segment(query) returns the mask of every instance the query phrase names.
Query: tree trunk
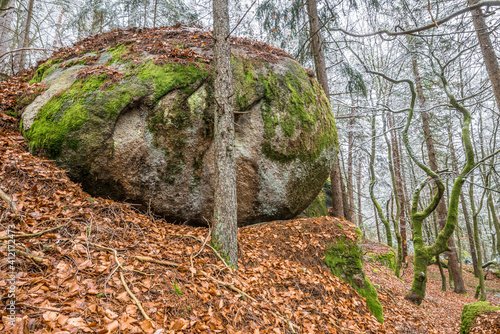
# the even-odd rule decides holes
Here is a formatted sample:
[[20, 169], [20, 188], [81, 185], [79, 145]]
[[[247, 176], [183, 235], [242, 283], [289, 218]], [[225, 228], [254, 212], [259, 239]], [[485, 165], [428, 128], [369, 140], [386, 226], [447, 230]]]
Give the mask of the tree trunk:
[[370, 164], [370, 169], [371, 179], [369, 188], [370, 192], [370, 195], [376, 211], [385, 228], [386, 231], [387, 245], [392, 248], [392, 237], [391, 233], [390, 224], [384, 216], [382, 209], [375, 196], [374, 191], [374, 186], [376, 181], [376, 177], [374, 169], [375, 151], [375, 141], [376, 135], [375, 118], [375, 114], [372, 114], [371, 127], [372, 133], [371, 131], [372, 139], [371, 147]]
[[[440, 272], [442, 283], [441, 287], [442, 291], [446, 291], [446, 277], [444, 273], [443, 267], [441, 263], [440, 257], [438, 254], [436, 257], [436, 261]], [[437, 220], [435, 215], [433, 215], [433, 222], [434, 230], [436, 238], [437, 238], [438, 235]]]
[[[4, 54], [7, 50], [9, 45], [9, 41], [12, 35], [12, 31], [10, 29], [14, 12], [13, 8], [9, 10], [5, 11], [11, 4], [11, 0], [0, 0], [0, 9], [3, 9], [3, 11], [0, 11], [0, 54]], [[4, 72], [7, 62], [3, 60], [0, 66], [0, 72]]]
[[[327, 98], [330, 99], [330, 94], [327, 75], [325, 58], [320, 30], [319, 17], [318, 17], [316, 0], [307, 0], [307, 10], [309, 18], [309, 23], [311, 39], [311, 48], [314, 60], [316, 74], [318, 81], [322, 87]], [[340, 160], [338, 156], [330, 175], [332, 195], [332, 211], [333, 216], [341, 218], [345, 216], [344, 212], [343, 189], [341, 172], [340, 167]]]
[[494, 227], [495, 228], [496, 236], [495, 241], [496, 239], [496, 248], [495, 250], [497, 255], [500, 259], [500, 244], [499, 240], [500, 234], [500, 224], [496, 212], [491, 192], [490, 191], [488, 196], [487, 203], [487, 204], [489, 208]]
[[482, 205], [483, 197], [481, 197], [481, 201], [479, 205], [480, 208], [476, 211], [475, 206], [473, 186], [473, 177], [472, 175], [471, 180], [469, 195], [471, 206], [474, 230], [474, 239], [477, 246], [476, 250], [477, 258], [477, 266], [479, 285], [478, 283], [479, 289], [476, 289], [475, 299], [476, 297], [483, 301], [486, 299], [485, 286], [483, 273], [482, 266], [482, 251], [480, 246], [480, 233], [478, 224], [478, 220], [477, 216], [481, 210]]
[[[391, 145], [386, 132], [386, 120], [384, 119], [383, 123], [383, 127], [384, 137], [387, 145], [388, 151], [388, 158], [394, 197], [393, 202], [396, 202], [396, 218], [392, 217], [395, 232], [397, 243], [397, 256], [395, 270], [395, 274], [398, 278], [400, 276], [400, 272], [403, 260], [403, 244], [402, 237], [400, 231], [399, 220], [401, 216], [401, 208], [402, 208], [399, 194], [402, 192], [399, 171], [396, 174], [396, 166], [394, 150], [394, 146], [395, 142], [393, 141]], [[392, 115], [388, 114], [387, 117], [389, 121], [389, 128], [393, 128]], [[394, 131], [391, 131], [391, 136], [394, 140]], [[398, 184], [398, 176], [399, 178], [399, 187]]]
[[[480, 7], [479, 9], [472, 11], [472, 18], [483, 57], [485, 65], [493, 90], [497, 106], [500, 110], [500, 71], [498, 61], [490, 38], [490, 34], [483, 15], [482, 9]], [[479, 0], [468, 0], [468, 5], [470, 6], [479, 2]]]
[[381, 243], [380, 230], [379, 226], [377, 210], [375, 206], [374, 207], [374, 215], [376, 228], [377, 234], [377, 239], [379, 243]]
[[[396, 193], [395, 194], [397, 206], [397, 212], [396, 217], [399, 221], [399, 225], [401, 241], [401, 259], [402, 263], [406, 263], [407, 259], [406, 225], [405, 204], [404, 193], [402, 181], [401, 167], [400, 152], [396, 134], [391, 130], [391, 137], [393, 161]], [[389, 127], [391, 129], [394, 125], [394, 121], [392, 115], [388, 115]]]
[[153, 28], [157, 27], [156, 26], [157, 10], [157, 4], [158, 0], [155, 0], [154, 9], [153, 24]]
[[[24, 35], [22, 39], [22, 48], [28, 48], [30, 44], [30, 39], [29, 35], [31, 26], [32, 16], [33, 12], [34, 0], [30, 0], [29, 3], [28, 7], [28, 11], [26, 21], [24, 27]], [[24, 50], [20, 52], [20, 57], [17, 72], [21, 72], [23, 71], [25, 66], [26, 60], [27, 51], [25, 50]]]
[[231, 56], [229, 33], [229, 21], [228, 0], [213, 0], [214, 29], [213, 33], [215, 41], [214, 48], [214, 96], [216, 103], [214, 131], [215, 164], [214, 215], [213, 220], [212, 243], [229, 261], [230, 265], [237, 267], [238, 252], [237, 233], [237, 208], [236, 185], [236, 166], [234, 154], [234, 116]]
[[[448, 257], [449, 267], [452, 274], [454, 285], [454, 293], [466, 293], [465, 284], [461, 273], [453, 237], [451, 237], [447, 242], [450, 251], [445, 252]], [[430, 166], [431, 170], [435, 172], [438, 170], [437, 161], [434, 145], [434, 141], [430, 129], [430, 122], [428, 112], [422, 111], [421, 115], [422, 119], [422, 123]], [[425, 106], [425, 98], [424, 96], [419, 73], [417, 60], [413, 58], [412, 62], [415, 79], [415, 84], [417, 89], [417, 93], [421, 106]], [[442, 230], [444, 227], [448, 216], [446, 204], [444, 200], [441, 200], [437, 208], [437, 213], [438, 225]]]
[[361, 230], [362, 231], [362, 235], [365, 235], [365, 230], [364, 230], [362, 213], [361, 202], [361, 171], [362, 163], [361, 158], [358, 158], [358, 162], [357, 181], [357, 207], [357, 220], [358, 226]]
[[56, 27], [56, 31], [54, 39], [52, 44], [54, 49], [56, 49], [58, 44], [59, 43], [60, 43], [61, 38], [62, 20], [63, 16], [65, 12], [65, 8], [61, 9], [60, 15], [59, 15]]
[[[347, 191], [348, 197], [346, 218], [350, 221], [354, 221], [354, 206], [353, 183], [353, 157], [354, 141], [353, 128], [355, 120], [353, 116], [355, 111], [351, 107], [351, 116], [349, 120], [348, 141], [348, 148], [347, 171]], [[344, 203], [344, 208], [346, 208], [346, 203]]]
[[341, 218], [345, 217], [343, 204], [342, 177], [340, 169], [339, 156], [337, 156], [334, 166], [330, 174], [331, 185], [332, 195], [332, 215], [335, 217]]
[[[460, 193], [460, 199], [466, 227], [468, 237], [470, 252], [472, 259], [474, 271], [474, 276], [478, 277], [477, 264], [476, 248], [475, 246], [474, 237], [471, 225], [471, 223], [464, 195], [463, 193]], [[448, 130], [450, 146], [450, 150], [452, 161], [452, 167], [454, 171], [458, 171], [457, 160], [454, 146], [453, 141], [451, 129], [451, 124]]]

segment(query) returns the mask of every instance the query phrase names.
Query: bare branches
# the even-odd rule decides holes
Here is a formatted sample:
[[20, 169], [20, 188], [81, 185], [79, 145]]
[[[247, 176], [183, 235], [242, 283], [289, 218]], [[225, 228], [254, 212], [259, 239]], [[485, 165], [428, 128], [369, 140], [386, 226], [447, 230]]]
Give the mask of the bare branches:
[[0, 59], [9, 54], [23, 51], [27, 50], [40, 51], [48, 51], [52, 52], [55, 51], [51, 49], [37, 48], [21, 48], [19, 49], [11, 50], [4, 53], [0, 55]]
[[[421, 27], [409, 30], [394, 31], [384, 30], [380, 30], [375, 32], [363, 34], [358, 34], [347, 31], [341, 28], [331, 29], [333, 31], [339, 31], [343, 33], [352, 37], [359, 38], [370, 37], [380, 35], [383, 39], [383, 36], [392, 36], [392, 37], [404, 35], [417, 35], [416, 33], [438, 27], [454, 18], [468, 12], [478, 9], [482, 7], [495, 7], [500, 6], [500, 1], [481, 1], [474, 5], [464, 8], [453, 13], [441, 19], [433, 21]], [[399, 25], [395, 28], [402, 28]]]

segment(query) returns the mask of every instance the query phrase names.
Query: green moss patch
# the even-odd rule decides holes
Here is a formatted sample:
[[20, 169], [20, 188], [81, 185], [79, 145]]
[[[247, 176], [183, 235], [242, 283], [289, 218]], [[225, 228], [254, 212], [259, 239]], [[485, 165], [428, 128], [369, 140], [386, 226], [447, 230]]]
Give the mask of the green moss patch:
[[29, 82], [29, 84], [39, 83], [56, 70], [59, 66], [59, 64], [58, 63], [62, 60], [55, 58], [57, 59], [53, 59], [49, 60], [43, 64], [38, 67], [33, 77]]
[[[366, 276], [363, 270], [362, 261], [362, 251], [359, 245], [359, 241], [353, 241], [342, 237], [328, 246], [325, 255], [325, 264], [329, 267], [333, 274], [352, 286], [360, 295], [366, 298], [366, 302], [370, 310], [380, 323], [384, 322], [383, 312], [383, 308], [378, 299], [378, 296], [374, 286]], [[358, 236], [361, 234], [358, 229]]]
[[122, 109], [129, 104], [138, 96], [144, 95], [145, 90], [141, 91], [132, 85], [125, 84], [109, 92], [101, 89], [106, 82], [112, 80], [104, 73], [77, 80], [70, 88], [61, 92], [46, 103], [38, 113], [37, 118], [29, 130], [24, 133], [32, 150], [44, 150], [50, 158], [57, 158], [65, 147], [75, 150], [81, 145], [78, 140], [71, 138], [70, 133], [77, 131], [91, 118], [95, 117], [112, 120], [116, 118]]
[[373, 260], [381, 263], [387, 267], [393, 270], [395, 270], [396, 260], [396, 255], [395, 251], [391, 249], [389, 252], [383, 254], [367, 253], [366, 256], [373, 259]]
[[155, 91], [153, 98], [153, 103], [157, 102], [163, 96], [175, 89], [184, 89], [187, 96], [194, 92], [196, 88], [192, 84], [202, 81], [207, 77], [209, 73], [207, 69], [203, 68], [203, 65], [199, 65], [195, 64], [191, 65], [180, 65], [167, 63], [163, 65], [156, 65], [152, 60], [143, 64], [137, 71], [137, 77], [144, 81], [150, 80], [154, 83]]
[[461, 318], [460, 334], [465, 334], [469, 333], [470, 328], [480, 314], [487, 312], [491, 312], [493, 311], [500, 310], [500, 307], [496, 307], [492, 306], [489, 302], [475, 302], [477, 303], [472, 303], [464, 305]]
[[[285, 163], [292, 161], [298, 158], [302, 161], [312, 162], [316, 160], [324, 149], [338, 144], [335, 121], [326, 97], [316, 80], [311, 80], [300, 65], [294, 64], [289, 69], [286, 75], [277, 74], [270, 70], [265, 77], [261, 74], [260, 78], [264, 86], [264, 95], [262, 113], [264, 124], [264, 141], [262, 145], [262, 151], [268, 158]], [[275, 144], [274, 138], [278, 132], [278, 128], [284, 136], [289, 138], [286, 146], [282, 147]]]
[[328, 214], [325, 202], [325, 195], [322, 190], [315, 199], [304, 212], [308, 217], [316, 217], [327, 216]]

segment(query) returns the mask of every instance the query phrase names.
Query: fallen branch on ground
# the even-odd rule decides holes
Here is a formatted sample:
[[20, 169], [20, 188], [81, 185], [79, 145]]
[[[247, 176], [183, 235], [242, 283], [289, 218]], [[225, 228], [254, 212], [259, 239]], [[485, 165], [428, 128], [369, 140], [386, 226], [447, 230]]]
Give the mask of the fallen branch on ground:
[[13, 202], [11, 198], [1, 189], [0, 190], [0, 198], [1, 198], [7, 203], [10, 208], [14, 213], [14, 214], [19, 215], [19, 212], [16, 206]]
[[151, 319], [146, 313], [142, 305], [135, 295], [132, 293], [127, 284], [123, 275], [123, 272], [120, 272], [120, 278], [123, 284], [125, 289], [129, 295], [134, 301], [141, 312], [144, 318], [150, 321], [151, 321]]
[[[208, 247], [212, 249], [212, 250], [215, 254], [223, 263], [228, 270], [232, 271], [232, 268], [228, 265], [224, 259], [215, 248], [210, 245], [207, 244]], [[197, 237], [190, 235], [172, 234], [168, 234], [168, 235], [180, 237], [187, 237], [192, 238], [198, 241], [203, 244], [205, 242]]]
[[[21, 239], [28, 238], [39, 236], [43, 234], [57, 230], [66, 225], [67, 224], [65, 224], [50, 228], [46, 230], [34, 233], [28, 234], [17, 235], [0, 237], [0, 240]], [[64, 219], [66, 218], [61, 218]]]
[[169, 266], [179, 267], [181, 265], [179, 264], [167, 261], [159, 260], [150, 257], [142, 256], [132, 256], [135, 258], [141, 261], [148, 262]]

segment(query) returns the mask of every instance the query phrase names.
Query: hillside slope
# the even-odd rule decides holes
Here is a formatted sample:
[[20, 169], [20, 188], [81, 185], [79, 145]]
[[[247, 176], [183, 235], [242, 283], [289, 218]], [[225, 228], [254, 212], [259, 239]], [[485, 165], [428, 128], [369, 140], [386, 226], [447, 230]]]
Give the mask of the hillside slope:
[[[210, 229], [174, 225], [153, 216], [137, 213], [131, 205], [90, 197], [49, 160], [35, 157], [28, 153], [23, 139], [15, 129], [18, 125], [15, 119], [0, 113], [0, 186], [15, 202], [21, 216], [15, 216], [5, 200], [0, 200], [1, 241], [0, 284], [2, 304], [7, 306], [11, 299], [10, 264], [6, 246], [10, 236], [15, 234], [15, 313], [17, 317], [17, 329], [9, 327], [9, 310], [3, 307], [0, 332], [29, 333], [313, 333], [458, 333], [462, 305], [475, 301], [471, 297], [441, 291], [437, 268], [431, 265], [427, 297], [422, 306], [416, 306], [403, 299], [411, 282], [412, 268], [406, 268], [403, 281], [395, 278], [390, 269], [368, 257], [368, 253], [383, 254], [389, 250], [386, 245], [365, 241], [365, 272], [375, 285], [384, 309], [384, 325], [380, 324], [370, 313], [363, 298], [347, 284], [331, 274], [324, 264], [323, 255], [327, 244], [342, 237], [353, 240], [357, 237], [354, 225], [348, 221], [325, 217], [273, 222], [241, 228], [239, 232], [240, 256], [239, 269], [235, 271], [227, 267], [209, 246]], [[487, 282], [490, 301], [498, 303], [499, 281], [489, 276]], [[483, 323], [476, 325], [477, 332], [497, 333], [487, 319], [482, 319]], [[475, 279], [466, 271], [469, 295], [473, 293]], [[50, 230], [40, 235], [25, 235]], [[10, 224], [15, 226], [10, 232], [6, 229]]]

